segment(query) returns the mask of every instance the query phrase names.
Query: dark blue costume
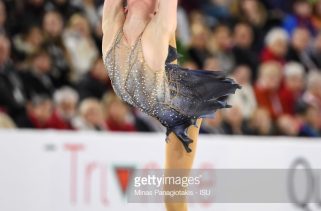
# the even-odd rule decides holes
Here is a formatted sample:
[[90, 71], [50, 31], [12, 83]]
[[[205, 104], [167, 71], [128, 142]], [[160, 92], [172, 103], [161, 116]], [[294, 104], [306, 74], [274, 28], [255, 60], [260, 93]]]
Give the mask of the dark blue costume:
[[127, 103], [158, 119], [167, 129], [167, 136], [173, 131], [182, 143], [187, 152], [191, 152], [189, 146], [193, 141], [188, 137], [187, 130], [191, 125], [195, 125], [198, 118], [213, 116], [214, 112], [218, 109], [231, 107], [227, 103], [227, 99], [230, 94], [234, 94], [240, 86], [231, 79], [225, 77], [223, 72], [199, 70], [190, 70], [171, 63], [177, 59], [177, 53], [175, 48], [170, 47], [168, 56], [165, 67], [165, 70], [155, 71], [150, 68], [146, 62], [143, 54], [142, 47], [141, 38], [137, 40], [136, 44], [131, 48], [126, 45], [123, 39], [123, 34], [121, 30], [117, 36], [111, 49], [108, 51], [104, 60], [106, 68], [116, 94]]

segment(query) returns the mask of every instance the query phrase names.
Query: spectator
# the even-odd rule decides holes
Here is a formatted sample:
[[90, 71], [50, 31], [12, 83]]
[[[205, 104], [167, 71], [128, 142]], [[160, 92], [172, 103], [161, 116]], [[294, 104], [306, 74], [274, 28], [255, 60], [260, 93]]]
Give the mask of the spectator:
[[62, 39], [62, 35], [64, 24], [62, 17], [59, 12], [53, 11], [49, 11], [44, 15], [42, 28], [43, 28], [45, 40], [44, 43], [45, 48], [49, 54], [51, 58], [52, 62], [52, 70], [50, 75], [55, 87], [60, 88], [61, 86], [65, 86], [70, 84], [70, 64], [65, 46]]
[[232, 12], [237, 20], [245, 22], [249, 24], [250, 24], [253, 29], [255, 37], [254, 42], [254, 49], [257, 51], [261, 50], [263, 45], [263, 41], [266, 34], [270, 29], [273, 25], [274, 24], [270, 24], [270, 18], [268, 13], [265, 7], [261, 2], [262, 1], [254, 0], [235, 0], [236, 4], [231, 7], [232, 8]]
[[253, 135], [268, 136], [272, 135], [276, 132], [274, 132], [273, 124], [269, 111], [266, 110], [262, 108], [258, 108], [258, 109], [254, 111], [252, 116], [249, 121], [246, 133], [249, 135]]
[[96, 59], [99, 55], [94, 41], [91, 36], [91, 32], [89, 24], [87, 20], [84, 16], [78, 14], [74, 14], [70, 19], [68, 27], [65, 32], [63, 37], [64, 43], [71, 58], [72, 67], [75, 71], [73, 77], [74, 81], [78, 81], [81, 77], [88, 72]]
[[320, 31], [315, 39], [313, 43], [312, 53], [312, 57], [314, 61], [317, 65], [319, 70], [321, 70], [321, 31]]
[[84, 0], [83, 3], [83, 10], [90, 24], [90, 25], [93, 30], [96, 29], [97, 25], [99, 22], [100, 17], [97, 10], [95, 3], [95, 0]]
[[319, 137], [321, 136], [321, 132], [320, 115], [320, 111], [315, 107], [314, 106], [304, 102], [305, 101], [301, 101], [297, 106], [297, 112], [300, 117], [302, 120], [302, 122], [299, 129], [299, 136], [304, 137], [310, 137], [314, 138]]
[[230, 17], [229, 5], [230, 2], [225, 0], [213, 0], [205, 2], [203, 6], [202, 9], [203, 10], [205, 14], [213, 19], [213, 22], [223, 21], [228, 19]]
[[162, 132], [162, 133], [166, 132], [166, 128], [163, 126], [161, 124], [158, 120], [144, 113], [139, 110], [134, 110], [135, 122], [135, 128], [140, 132]]
[[81, 8], [73, 3], [73, 1], [67, 0], [52, 0], [48, 2], [47, 6], [48, 10], [51, 10], [60, 11], [60, 12], [63, 16], [65, 22], [69, 20], [74, 14], [81, 12]]
[[77, 92], [71, 88], [67, 87], [63, 87], [55, 92], [54, 95], [54, 102], [55, 108], [53, 114], [50, 119], [49, 122], [50, 128], [61, 130], [73, 130], [72, 121], [75, 119], [78, 101], [79, 97]]
[[49, 55], [46, 51], [42, 50], [37, 52], [30, 57], [29, 67], [28, 70], [25, 70], [20, 73], [27, 95], [30, 99], [33, 95], [43, 95], [52, 96], [54, 89], [54, 88], [53, 84], [49, 75], [51, 70], [51, 59]]
[[10, 58], [10, 41], [4, 35], [0, 35], [0, 108], [4, 109], [14, 119], [24, 111], [25, 101], [26, 103], [26, 97], [23, 84], [19, 77], [18, 73], [15, 68]]
[[29, 12], [27, 12], [23, 13], [23, 15], [20, 20], [21, 22], [22, 20], [22, 27], [28, 27], [31, 25], [41, 25], [41, 19], [43, 16], [45, 12], [45, 0], [25, 0], [24, 3], [24, 10]]
[[238, 20], [242, 20], [249, 23], [250, 24], [255, 28], [261, 30], [264, 28], [268, 20], [268, 15], [267, 11], [265, 7], [260, 1], [254, 0], [248, 0], [240, 1], [242, 0], [237, 0], [236, 3], [232, 9], [234, 14]]
[[194, 69], [194, 70], [198, 69], [198, 67], [196, 63], [191, 60], [188, 60], [183, 63], [183, 67], [189, 69]]
[[0, 129], [12, 129], [16, 128], [16, 126], [14, 122], [7, 114], [0, 112]]
[[319, 0], [315, 2], [314, 6], [314, 10], [312, 20], [313, 27], [314, 27], [316, 31], [320, 31], [321, 29], [321, 1]]
[[98, 58], [95, 63], [93, 67], [91, 68], [90, 72], [84, 75], [79, 82], [77, 86], [78, 87], [78, 91], [81, 99], [90, 98], [95, 98], [101, 100], [106, 93], [111, 87], [110, 81], [106, 72], [102, 58]]
[[208, 57], [205, 61], [204, 64], [204, 68], [202, 69], [213, 71], [219, 71], [221, 70], [221, 66], [220, 61], [217, 57], [213, 56], [212, 57]]
[[[312, 106], [318, 111], [319, 117], [321, 116], [321, 73], [317, 72], [311, 72], [308, 77], [307, 82], [307, 89], [303, 96], [303, 101]], [[321, 122], [321, 118], [317, 118], [319, 119], [319, 122]]]
[[315, 32], [315, 30], [312, 23], [312, 6], [309, 1], [303, 0], [294, 0], [293, 7], [293, 13], [284, 18], [283, 26], [291, 36], [292, 34], [296, 28], [300, 27], [307, 28], [311, 34], [312, 36]]
[[255, 85], [255, 93], [256, 97], [259, 107], [266, 109], [270, 114], [273, 120], [274, 120], [284, 112], [282, 107], [281, 100], [278, 93], [281, 85], [282, 75], [282, 69], [281, 65], [275, 62], [264, 63], [260, 68], [259, 73], [259, 77]]
[[259, 59], [257, 55], [252, 49], [254, 38], [253, 30], [249, 24], [241, 22], [237, 24], [234, 28], [234, 34], [233, 38], [234, 42], [233, 52], [236, 64], [237, 65], [246, 65], [250, 67], [251, 69], [252, 75], [252, 79], [255, 79], [257, 76], [256, 72], [259, 65]]
[[279, 28], [275, 28], [270, 31], [267, 35], [265, 39], [265, 42], [266, 46], [263, 50], [261, 56], [261, 62], [268, 62], [273, 61], [278, 62], [283, 65], [285, 62], [285, 57], [288, 50], [288, 41], [289, 39], [287, 33], [283, 29]]
[[73, 127], [79, 130], [87, 130], [98, 131], [102, 131], [106, 130], [106, 127], [101, 103], [98, 100], [89, 98], [82, 101], [79, 107], [79, 115], [73, 122]]
[[284, 85], [280, 90], [280, 97], [283, 110], [284, 114], [294, 115], [295, 111], [295, 106], [296, 102], [300, 99], [304, 91], [305, 85], [305, 73], [304, 68], [301, 64], [293, 62], [287, 64], [286, 65], [284, 69]]
[[14, 48], [15, 60], [22, 62], [24, 61], [33, 54], [37, 52], [41, 47], [43, 43], [44, 39], [42, 30], [37, 26], [34, 25], [29, 28], [23, 33], [16, 35], [13, 40]]
[[212, 118], [207, 118], [203, 119], [203, 121], [200, 129], [200, 133], [205, 134], [224, 134], [226, 133], [225, 128], [224, 129], [222, 125], [223, 121], [222, 111], [218, 111], [214, 114], [216, 115]]
[[24, 17], [26, 12], [25, 9], [26, 1], [22, 1], [0, 0], [4, 3], [5, 7], [6, 20], [5, 27], [5, 32], [8, 36], [13, 37], [13, 36], [26, 30], [27, 27], [30, 27], [30, 25], [27, 25]]
[[6, 29], [6, 24], [7, 16], [6, 7], [3, 1], [1, 0], [0, 1], [0, 33], [4, 33], [6, 31], [5, 27]]
[[242, 87], [242, 89], [238, 91], [236, 95], [230, 96], [229, 100], [229, 104], [233, 105], [237, 105], [240, 109], [242, 116], [244, 119], [248, 119], [252, 116], [253, 112], [257, 108], [257, 104], [255, 95], [253, 87], [251, 84], [251, 70], [246, 66], [240, 66], [236, 67], [232, 75], [232, 76]]
[[[282, 1], [272, 0], [208, 0], [204, 1], [190, 0], [180, 2], [178, 13], [178, 39], [177, 48], [181, 56], [180, 61], [185, 67], [193, 69], [223, 70], [242, 85], [243, 89], [229, 99], [229, 103], [235, 107], [231, 110], [227, 110], [223, 117], [220, 111], [214, 119], [204, 119], [201, 131], [205, 133], [219, 133], [261, 135], [281, 135], [314, 137], [320, 136], [321, 116], [320, 72], [321, 68], [321, 37], [320, 0], [286, 0]], [[21, 126], [32, 128], [79, 129], [102, 130], [124, 131], [164, 131], [164, 127], [156, 120], [137, 110], [129, 108], [110, 93], [111, 86], [103, 64], [100, 51], [102, 38], [101, 20], [103, 0], [27, 0], [23, 1], [0, 0], [0, 108], [1, 116], [8, 115]], [[100, 103], [106, 93], [109, 95], [108, 107], [102, 110]], [[75, 87], [82, 102], [77, 116], [75, 109], [78, 103], [76, 91], [68, 87]], [[298, 111], [293, 105], [302, 100], [308, 105]], [[303, 68], [310, 74], [308, 78]], [[9, 41], [4, 34], [13, 40]], [[9, 46], [12, 42], [12, 52]], [[108, 118], [104, 116], [105, 109]]]
[[123, 102], [112, 92], [105, 96], [103, 101], [106, 119], [106, 123], [107, 127], [110, 131], [116, 131], [131, 132], [136, 131], [135, 124], [135, 120], [127, 105]]
[[287, 115], [283, 115], [278, 118], [277, 123], [278, 135], [287, 136], [298, 136], [300, 131], [299, 125], [298, 123], [293, 116]]
[[317, 64], [315, 63], [310, 55], [310, 52], [308, 52], [308, 48], [310, 43], [310, 38], [311, 38], [308, 30], [304, 28], [296, 28], [293, 33], [292, 39], [287, 56], [287, 60], [289, 61], [293, 61], [301, 63], [305, 66], [306, 70], [316, 70], [317, 68]]
[[209, 35], [208, 31], [204, 25], [204, 21], [202, 15], [198, 13], [193, 13], [192, 18], [192, 23], [191, 30], [192, 36], [191, 45], [188, 50], [188, 57], [196, 64], [197, 64], [198, 68], [203, 68], [204, 64], [205, 61], [208, 56], [210, 56], [210, 52], [208, 51], [207, 46], [206, 40], [207, 40]]
[[220, 61], [220, 66], [222, 71], [229, 74], [232, 70], [234, 65], [235, 65], [235, 60], [232, 49], [232, 40], [231, 31], [227, 25], [220, 25], [215, 28], [213, 33], [212, 36], [212, 40], [215, 45], [215, 49], [211, 49], [212, 53], [216, 55]]
[[39, 95], [37, 96], [33, 96], [31, 100], [27, 103], [27, 112], [19, 117], [17, 121], [17, 125], [21, 128], [38, 129], [46, 129], [50, 128], [49, 120], [52, 115], [53, 110], [53, 106], [51, 101], [49, 97], [47, 96], [41, 95], [43, 96]]
[[180, 5], [188, 12], [193, 12], [191, 11], [199, 10], [201, 5], [199, 0], [190, 0], [187, 2], [188, 1], [179, 0]]
[[281, 0], [283, 1], [275, 0], [263, 0], [264, 4], [268, 6], [268, 8], [272, 10], [272, 12], [283, 13], [288, 13], [292, 11], [291, 6], [292, 8], [292, 1], [294, 0]]
[[225, 132], [225, 134], [234, 135], [244, 135], [246, 132], [246, 125], [240, 108], [236, 105], [232, 107], [232, 108], [224, 110], [223, 117], [223, 128]]

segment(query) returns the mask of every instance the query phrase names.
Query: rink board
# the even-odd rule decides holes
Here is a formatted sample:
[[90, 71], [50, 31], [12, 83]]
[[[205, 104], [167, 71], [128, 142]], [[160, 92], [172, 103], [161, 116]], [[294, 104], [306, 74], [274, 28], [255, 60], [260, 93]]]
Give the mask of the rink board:
[[[163, 204], [128, 204], [126, 200], [126, 187], [121, 185], [118, 170], [124, 170], [152, 168], [162, 168], [164, 158], [165, 138], [164, 134], [136, 134], [77, 132], [66, 132], [46, 131], [42, 132], [22, 131], [0, 131], [0, 210], [15, 211], [119, 211], [127, 210], [136, 211], [159, 211], [164, 210]], [[298, 159], [305, 160], [311, 168], [321, 169], [321, 140], [309, 139], [254, 137], [201, 136], [199, 142], [196, 161], [194, 167], [198, 169], [208, 168], [213, 169], [289, 169]], [[303, 210], [293, 203], [279, 204], [213, 204], [199, 203], [190, 205], [190, 211], [229, 211], [233, 210], [242, 211], [288, 211]], [[321, 210], [317, 205], [312, 204], [309, 208], [313, 211]]]

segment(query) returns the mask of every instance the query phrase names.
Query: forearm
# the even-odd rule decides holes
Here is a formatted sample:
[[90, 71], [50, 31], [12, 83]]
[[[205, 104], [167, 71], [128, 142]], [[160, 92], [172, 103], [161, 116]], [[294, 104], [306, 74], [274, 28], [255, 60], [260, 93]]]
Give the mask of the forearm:
[[105, 0], [103, 8], [102, 27], [102, 31], [104, 32], [108, 31], [108, 27], [112, 25], [115, 22], [122, 19], [123, 17], [123, 10], [124, 12], [123, 4], [123, 0]]
[[169, 32], [167, 33], [172, 33], [176, 30], [177, 22], [177, 12], [178, 0], [159, 0], [159, 8], [157, 13], [155, 17], [155, 20], [157, 24], [164, 32], [164, 33]]

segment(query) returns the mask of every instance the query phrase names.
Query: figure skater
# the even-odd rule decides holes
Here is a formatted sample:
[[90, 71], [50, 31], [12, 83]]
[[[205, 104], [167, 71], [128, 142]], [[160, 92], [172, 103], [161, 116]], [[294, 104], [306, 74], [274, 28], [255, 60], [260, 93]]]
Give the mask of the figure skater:
[[[167, 129], [167, 139], [165, 169], [191, 169], [194, 161], [200, 125], [203, 117], [212, 116], [215, 110], [230, 107], [226, 102], [228, 95], [233, 94], [240, 86], [220, 72], [184, 69], [178, 65], [176, 61], [177, 57], [175, 35], [177, 20], [177, 8], [178, 0], [126, 0], [105, 0], [103, 11], [103, 19], [102, 26], [104, 35], [102, 48], [105, 65], [115, 92], [120, 98], [129, 104], [158, 119]], [[184, 211], [188, 208], [186, 203], [167, 203], [166, 207], [168, 211]]]
[[177, 58], [177, 54], [174, 46], [173, 38], [176, 30], [177, 0], [127, 0], [127, 10], [124, 10], [124, 0], [106, 0], [104, 5], [103, 22], [103, 55], [106, 68], [116, 94], [127, 103], [158, 119], [167, 129], [167, 140], [169, 139], [168, 135], [173, 132], [183, 145], [186, 151], [190, 153], [192, 151], [189, 146], [193, 141], [186, 131], [192, 125], [197, 126], [197, 119], [211, 115], [218, 109], [231, 107], [226, 102], [228, 95], [232, 94], [240, 87], [232, 80], [227, 78], [220, 72], [200, 70], [191, 70], [185, 69], [173, 63]]

